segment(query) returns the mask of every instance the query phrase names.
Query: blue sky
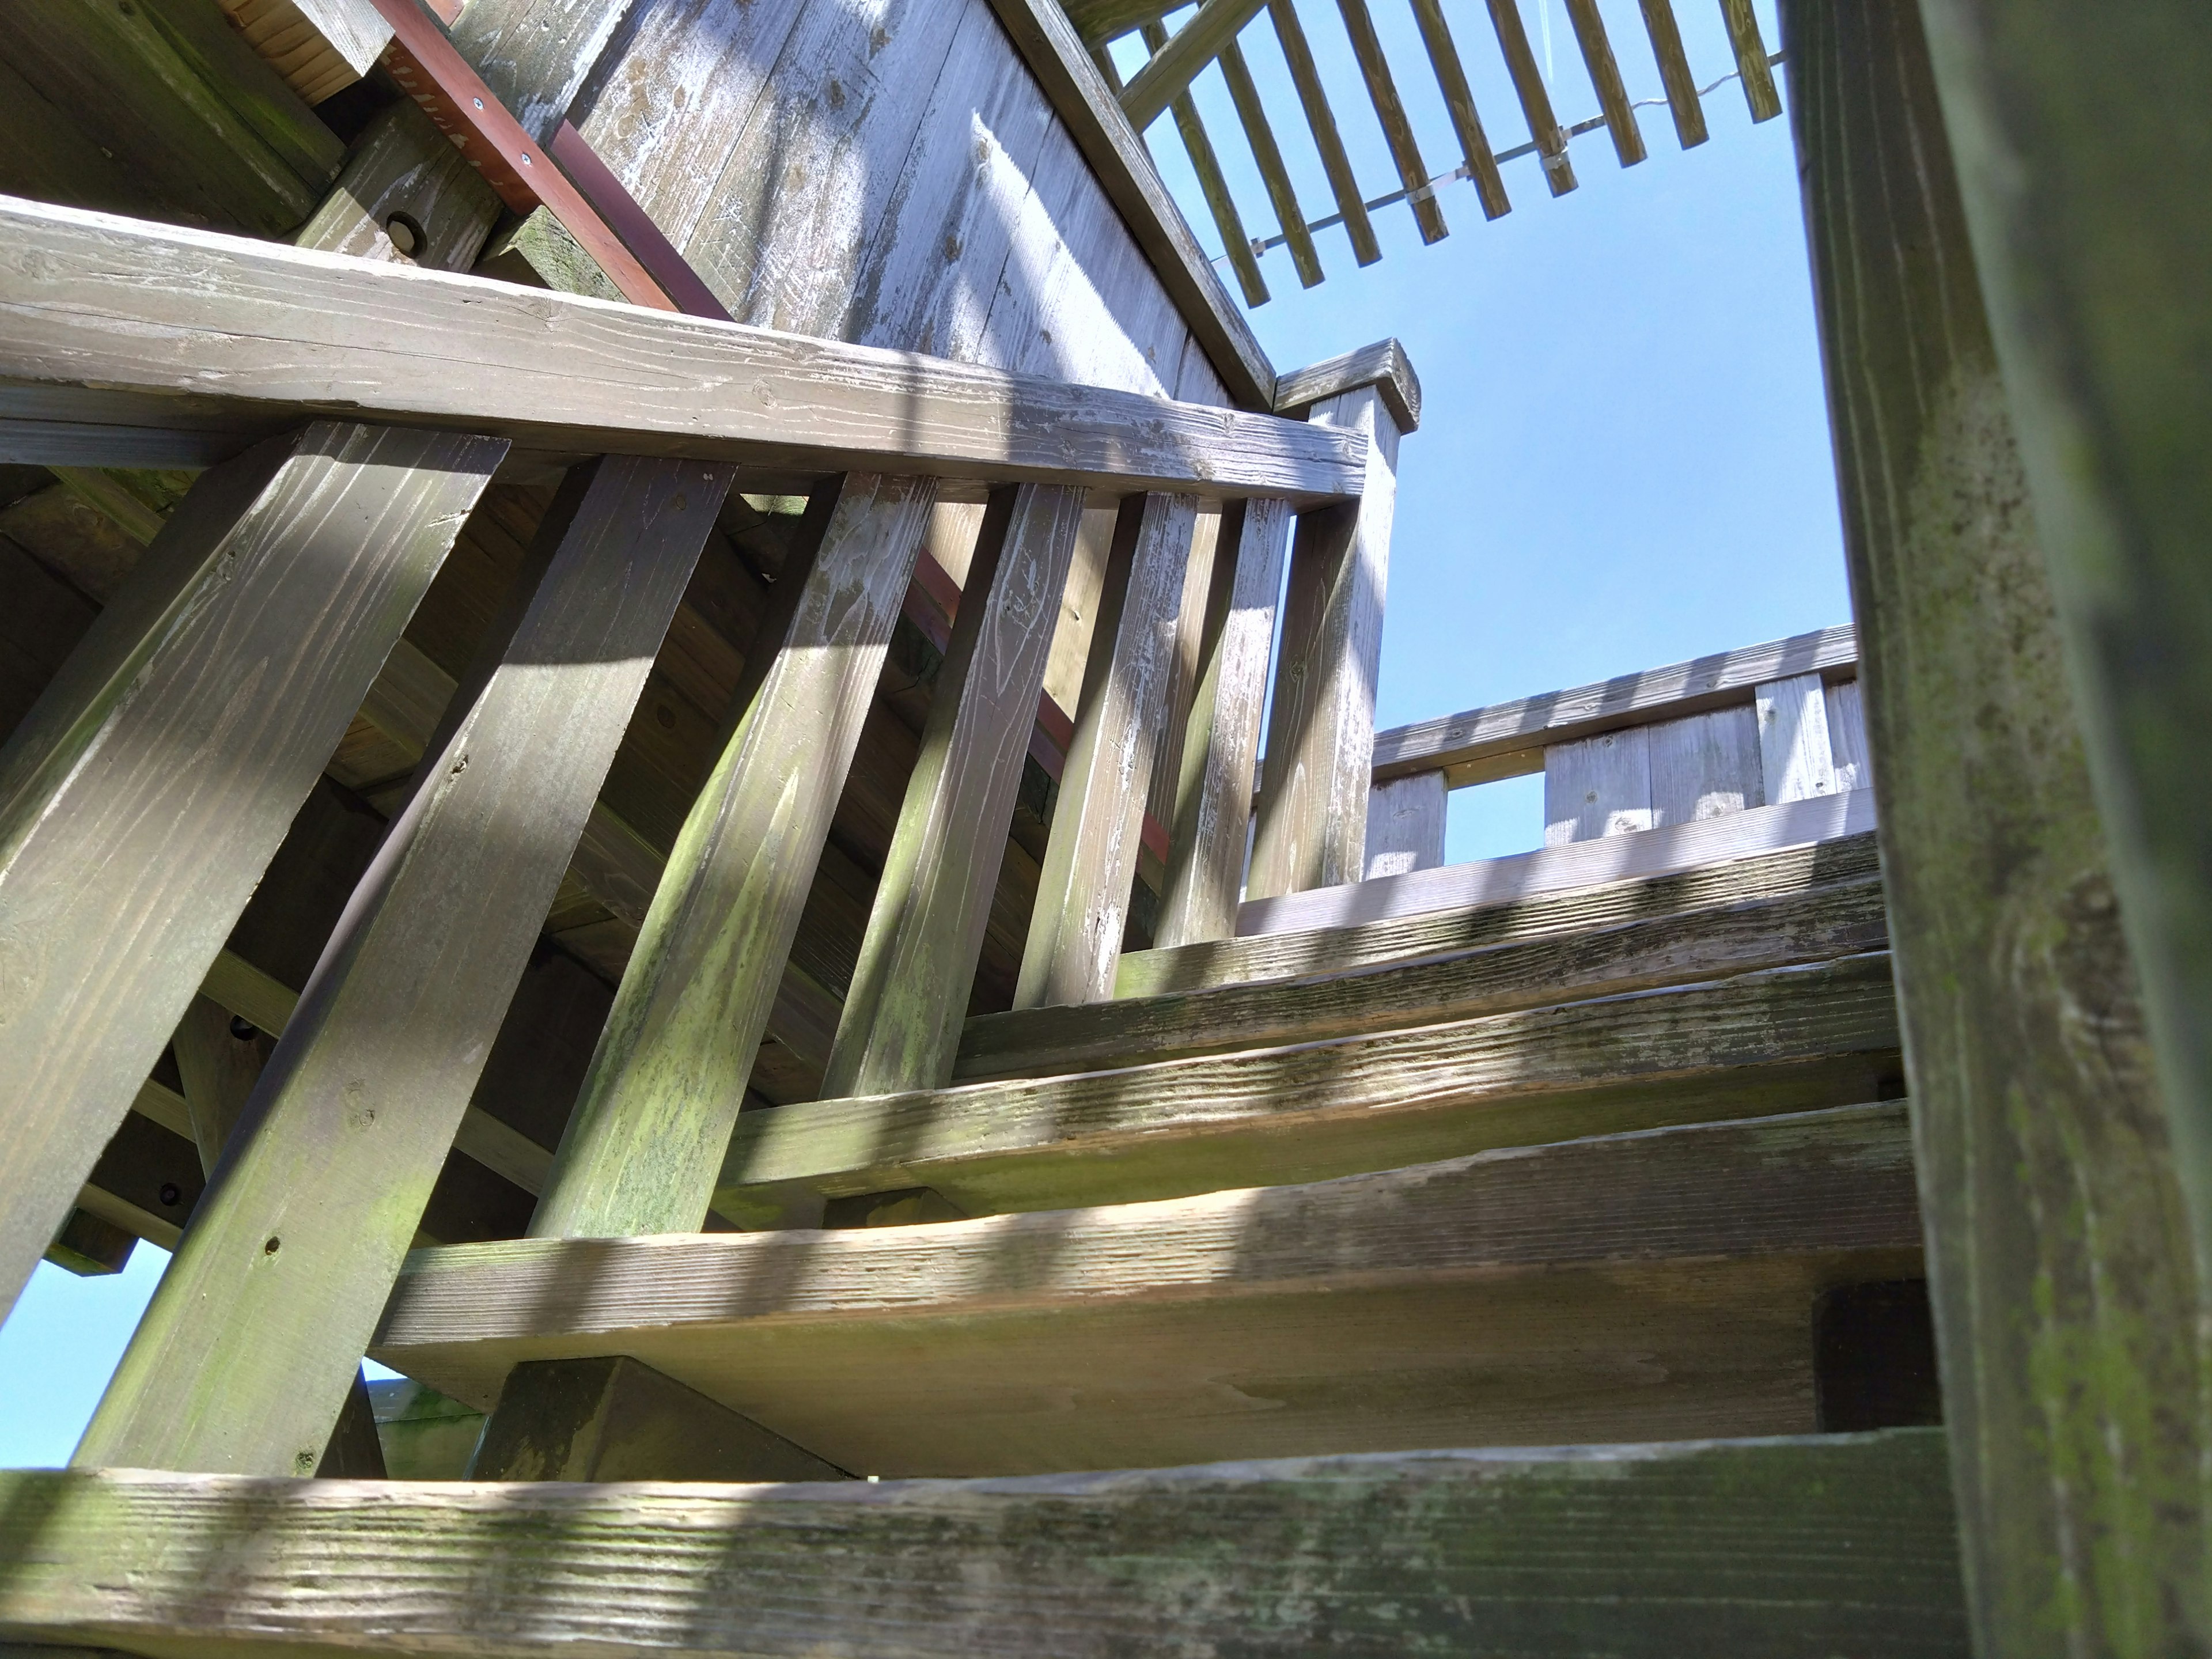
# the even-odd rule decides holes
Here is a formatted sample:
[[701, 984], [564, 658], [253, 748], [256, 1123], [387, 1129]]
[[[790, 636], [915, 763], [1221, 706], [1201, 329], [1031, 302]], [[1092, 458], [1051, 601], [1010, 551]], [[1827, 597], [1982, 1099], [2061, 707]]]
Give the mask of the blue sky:
[[[1663, 106], [1638, 111], [1650, 159], [1623, 171], [1602, 130], [1573, 142], [1579, 190], [1553, 199], [1533, 156], [1504, 164], [1513, 212], [1486, 222], [1470, 184], [1448, 185], [1438, 199], [1452, 234], [1425, 248], [1402, 204], [1374, 216], [1384, 258], [1360, 271], [1340, 229], [1316, 238], [1328, 280], [1303, 292], [1285, 251], [1261, 261], [1273, 297], [1250, 320], [1278, 367], [1294, 368], [1394, 333], [1405, 343], [1425, 384], [1425, 424], [1402, 447], [1377, 722], [1386, 726], [1846, 621], [1850, 613], [1788, 119], [1754, 125], [1732, 80], [1705, 100], [1711, 141], [1684, 153]], [[80, 1280], [44, 1264], [0, 1333], [0, 1468], [64, 1462], [167, 1258], [143, 1243], [123, 1276]], [[1395, 174], [1332, 6], [1311, 0], [1300, 7], [1355, 167], [1370, 198], [1395, 187]], [[1541, 780], [1524, 778], [1454, 796], [1448, 852], [1455, 860], [1522, 850], [1541, 841]], [[1460, 158], [1404, 0], [1370, 0], [1431, 172], [1443, 173]], [[1334, 209], [1264, 17], [1243, 39], [1309, 219]], [[1504, 150], [1528, 137], [1480, 4], [1445, 0], [1492, 145]], [[1522, 0], [1540, 61], [1549, 29], [1554, 108], [1570, 124], [1598, 109], [1560, 0]], [[1267, 203], [1217, 70], [1206, 72], [1195, 95], [1241, 204]], [[1636, 0], [1600, 0], [1632, 99], [1661, 94]], [[1675, 0], [1686, 50], [1701, 84], [1733, 68], [1716, 0]], [[1150, 133], [1162, 171], [1210, 252], [1221, 247], [1168, 117]], [[1756, 6], [1770, 49], [1780, 40], [1771, 0]], [[1253, 234], [1276, 231], [1247, 211]]]

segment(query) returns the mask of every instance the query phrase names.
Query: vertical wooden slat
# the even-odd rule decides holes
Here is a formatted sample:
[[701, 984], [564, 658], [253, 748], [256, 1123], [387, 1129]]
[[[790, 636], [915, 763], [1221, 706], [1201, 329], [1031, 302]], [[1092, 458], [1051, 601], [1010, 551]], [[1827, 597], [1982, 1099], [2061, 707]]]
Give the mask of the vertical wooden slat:
[[312, 1472], [446, 1158], [583, 825], [732, 476], [726, 465], [617, 457], [603, 462], [556, 549], [540, 542], [521, 578], [527, 596], [486, 641], [462, 694], [481, 686], [422, 762], [413, 795], [392, 825], [323, 951], [217, 1171], [78, 1449], [80, 1463], [273, 1474]]
[[1299, 517], [1285, 598], [1280, 655], [1266, 750], [1266, 769], [1246, 895], [1254, 899], [1361, 880], [1367, 800], [1371, 781], [1374, 707], [1387, 584], [1399, 427], [1379, 389], [1366, 385], [1314, 404], [1309, 419], [1361, 431], [1370, 439], [1364, 492], [1358, 501], [1309, 511]]
[[1365, 879], [1375, 879], [1440, 866], [1444, 860], [1448, 792], [1441, 771], [1409, 775], [1371, 787], [1365, 840]]
[[1626, 168], [1646, 159], [1646, 149], [1595, 0], [1565, 0], [1566, 7], [1620, 163]]
[[652, 902], [532, 1224], [533, 1237], [602, 1237], [696, 1229], [702, 1221], [885, 655], [937, 491], [933, 480], [854, 474], [817, 493], [805, 539], [776, 585], [778, 611], [762, 620], [734, 704], [744, 713], [686, 821]]
[[290, 823], [507, 447], [497, 440], [317, 422], [204, 474], [0, 753], [0, 981], [9, 988], [0, 1032], [0, 1120], [6, 1122], [10, 1200], [0, 1222], [0, 1308], [9, 1306], [190, 1002]]
[[1382, 255], [1367, 211], [1292, 0], [1269, 0], [1268, 9], [1290, 72], [1358, 264], [1363, 267], [1378, 261]]
[[1486, 0], [1501, 50], [1540, 155], [1549, 189], [1556, 198], [1575, 189], [1577, 182], [1567, 151], [1567, 139], [1554, 114], [1540, 67], [1535, 61], [1516, 0]]
[[1947, 1425], [1978, 1653], [2009, 1659], [2208, 1649], [2199, 1308], [2184, 1211], [2062, 648], [2056, 607], [1919, 21], [1911, 0], [1784, 0], [1783, 14], [1870, 740]]
[[957, 613], [825, 1073], [825, 1097], [940, 1086], [950, 1079], [1004, 852], [1004, 829], [1012, 816], [1085, 495], [1064, 487], [1025, 485], [994, 492]]
[[1287, 504], [1273, 498], [1235, 504], [1224, 514], [1198, 659], [1198, 684], [1183, 740], [1170, 859], [1155, 939], [1157, 948], [1233, 936], [1246, 859], [1267, 681], [1290, 518]]
[[1218, 63], [1303, 286], [1310, 289], [1322, 281], [1324, 273], [1270, 122], [1241, 49], [1233, 40], [1220, 53]]
[[1430, 59], [1462, 150], [1463, 163], [1475, 185], [1486, 218], [1494, 220], [1510, 211], [1510, 202], [1495, 156], [1480, 122], [1462, 60], [1443, 12], [1441, 0], [1413, 0], [1413, 7]]
[[1782, 106], [1751, 0], [1719, 0], [1751, 116], [1756, 124], [1781, 114]]
[[1433, 244], [1449, 234], [1440, 207], [1429, 188], [1429, 174], [1364, 0], [1337, 0], [1364, 80], [1425, 244]]
[[1647, 728], [1653, 828], [1662, 828], [1721, 817], [1765, 804], [1756, 708], [1739, 705], [1679, 720], [1657, 723]]
[[1709, 136], [1698, 87], [1684, 50], [1670, 0], [1641, 0], [1642, 11], [1680, 145], [1686, 149], [1705, 143]]
[[1063, 771], [1014, 1000], [1017, 1008], [1079, 1003], [1110, 998], [1128, 910], [1148, 780], [1169, 687], [1173, 636], [1198, 498], [1184, 495], [1150, 494], [1124, 502], [1098, 605], [1074, 735]]
[[1758, 685], [1754, 694], [1764, 797], [1766, 804], [1776, 805], [1836, 792], [1823, 681], [1817, 672]]
[[[1223, 542], [1224, 509], [1202, 507], [1194, 517], [1173, 638], [1168, 692], [1164, 699], [1161, 740], [1156, 743], [1146, 793], [1146, 814], [1162, 829], [1174, 824], [1185, 752], [1185, 737], [1201, 675], [1200, 655], [1206, 641], [1208, 616], [1219, 596], [1216, 578], [1224, 562], [1234, 558], [1234, 541]], [[1163, 865], [1172, 848], [1164, 840], [1158, 851]]]
[[[1168, 104], [1201, 191], [1223, 241], [1225, 253], [1248, 306], [1265, 305], [1270, 296], [1259, 269], [1255, 254], [1193, 99], [1187, 92], [1178, 92]], [[1156, 23], [1145, 25], [1142, 33], [1148, 46], [1157, 52], [1168, 39], [1165, 30]]]
[[1553, 847], [1654, 828], [1649, 728], [1634, 727], [1570, 743], [1551, 745], [1545, 751], [1545, 847]]

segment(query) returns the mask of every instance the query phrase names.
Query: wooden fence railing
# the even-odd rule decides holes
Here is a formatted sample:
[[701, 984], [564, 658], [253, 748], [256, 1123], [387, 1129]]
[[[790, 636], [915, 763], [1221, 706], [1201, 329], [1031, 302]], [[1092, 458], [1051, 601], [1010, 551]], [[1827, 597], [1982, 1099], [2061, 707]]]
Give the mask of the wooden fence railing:
[[[0, 1306], [13, 1299], [210, 973], [270, 856], [494, 471], [527, 451], [567, 474], [509, 599], [429, 735], [411, 785], [234, 1127], [198, 1124], [211, 1181], [79, 1455], [89, 1463], [311, 1473], [441, 1167], [709, 526], [741, 476], [807, 494], [803, 526], [744, 669], [726, 744], [667, 860], [531, 1226], [541, 1237], [689, 1231], [700, 1227], [933, 507], [941, 497], [986, 502], [927, 728], [826, 1068], [833, 1093], [933, 1086], [949, 1077], [1085, 492], [1121, 502], [1019, 983], [1023, 1006], [1111, 995], [1157, 752], [1179, 750], [1159, 932], [1176, 940], [1233, 930], [1285, 538], [1297, 520], [1273, 750], [1302, 761], [1256, 829], [1282, 891], [1358, 871], [1398, 414], [1418, 402], [1395, 347], [1301, 376], [1308, 421], [1190, 405], [0, 198], [0, 460], [74, 466], [210, 465], [0, 757], [0, 1076], [11, 1181], [0, 1237]], [[1219, 522], [1202, 586], [1186, 572], [1200, 513]]]

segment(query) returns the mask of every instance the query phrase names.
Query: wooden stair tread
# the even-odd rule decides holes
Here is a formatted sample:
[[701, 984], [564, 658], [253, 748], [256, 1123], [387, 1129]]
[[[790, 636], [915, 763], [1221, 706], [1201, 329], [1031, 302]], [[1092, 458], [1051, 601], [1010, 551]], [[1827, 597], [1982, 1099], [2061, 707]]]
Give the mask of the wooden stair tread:
[[1919, 1273], [1920, 1233], [1906, 1110], [1890, 1103], [1522, 1148], [1334, 1181], [1148, 1203], [912, 1227], [502, 1242], [418, 1251], [409, 1258], [371, 1349], [375, 1358], [459, 1400], [490, 1406], [509, 1367], [525, 1359], [629, 1354], [845, 1468], [884, 1474], [990, 1474], [1424, 1446], [1795, 1432], [1813, 1427], [1811, 1310], [1822, 1289]]
[[1880, 878], [1869, 876], [1838, 884], [1563, 934], [1544, 934], [1401, 963], [1367, 965], [1285, 980], [978, 1016], [966, 1022], [955, 1081], [1093, 1071], [1191, 1055], [1316, 1041], [1700, 981], [1887, 948], [1887, 921]]
[[967, 1215], [1130, 1201], [1389, 1169], [1497, 1146], [1847, 1103], [1900, 1092], [1894, 1001], [1887, 954], [1871, 953], [1825, 963], [1376, 1035], [1052, 1079], [982, 1083], [934, 1091], [800, 1103], [740, 1115], [714, 1200], [719, 1213], [775, 1225], [795, 1188], [836, 1197], [931, 1187]]

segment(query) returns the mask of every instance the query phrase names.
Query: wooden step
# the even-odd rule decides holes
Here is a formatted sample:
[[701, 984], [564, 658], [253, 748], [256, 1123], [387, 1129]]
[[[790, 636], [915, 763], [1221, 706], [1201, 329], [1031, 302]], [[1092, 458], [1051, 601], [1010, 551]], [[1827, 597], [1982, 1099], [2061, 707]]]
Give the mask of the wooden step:
[[1875, 836], [1869, 832], [1665, 874], [1623, 879], [1598, 877], [1595, 884], [1498, 902], [1475, 902], [1334, 927], [1225, 939], [1124, 955], [1117, 970], [1115, 996], [1134, 998], [1226, 984], [1307, 975], [1591, 929], [1694, 909], [1804, 891], [1826, 884], [1879, 875]]
[[1316, 1183], [1142, 1204], [902, 1228], [500, 1242], [414, 1252], [370, 1349], [380, 1361], [471, 1405], [490, 1406], [512, 1364], [526, 1359], [629, 1354], [848, 1471], [888, 1475], [1008, 1474], [1430, 1446], [1802, 1432], [1814, 1427], [1812, 1308], [1834, 1285], [1919, 1276], [1921, 1238], [1905, 1109], [1893, 1103], [1575, 1141]]
[[1881, 878], [1870, 875], [1848, 883], [1566, 934], [1547, 934], [1401, 963], [1363, 967], [1287, 980], [980, 1016], [966, 1022], [955, 1080], [1062, 1075], [1205, 1054], [1310, 1042], [1555, 1004], [1569, 997], [1605, 996], [1886, 949], [1887, 925]]
[[1894, 1097], [1903, 1088], [1888, 956], [1875, 952], [1827, 963], [1376, 1035], [1057, 1078], [984, 1083], [939, 1091], [794, 1104], [740, 1115], [713, 1202], [717, 1212], [755, 1225], [784, 1225], [802, 1195], [840, 1197], [930, 1188], [966, 1215], [1132, 1201], [1389, 1169], [1502, 1146]]
[[170, 1652], [482, 1656], [671, 1650], [711, 1659], [1098, 1659], [1331, 1655], [1349, 1659], [1680, 1659], [1692, 1654], [1751, 1659], [1964, 1659], [1969, 1650], [1945, 1444], [1940, 1429], [1728, 1443], [1334, 1458], [1017, 1480], [737, 1486], [315, 1482], [135, 1471], [0, 1472], [0, 1634]]

